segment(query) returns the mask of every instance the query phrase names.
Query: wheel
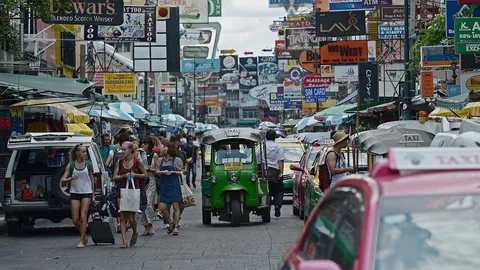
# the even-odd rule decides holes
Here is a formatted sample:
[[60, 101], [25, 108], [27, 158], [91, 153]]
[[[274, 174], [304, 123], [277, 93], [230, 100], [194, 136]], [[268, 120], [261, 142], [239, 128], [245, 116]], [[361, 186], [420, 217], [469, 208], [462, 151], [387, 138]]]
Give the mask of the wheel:
[[231, 220], [231, 225], [234, 227], [236, 227], [240, 225], [241, 215], [241, 210], [240, 201], [237, 199], [233, 199], [231, 202], [232, 215]]
[[7, 235], [10, 236], [20, 236], [22, 231], [21, 232], [21, 228], [22, 224], [19, 222], [7, 222]]
[[56, 199], [61, 202], [65, 204], [70, 204], [70, 195], [68, 189], [68, 185], [62, 185], [61, 181], [61, 177], [62, 177], [65, 171], [66, 165], [65, 165], [56, 170], [52, 176], [51, 184], [52, 186], [52, 191]]
[[115, 239], [113, 237], [112, 241], [112, 244], [115, 245]]
[[271, 217], [270, 213], [271, 215], [270, 207], [269, 207], [265, 209], [264, 209], [262, 213], [262, 222], [267, 223], [269, 223], [271, 221]]
[[202, 222], [204, 225], [208, 225], [211, 224], [211, 213], [207, 211], [203, 210], [202, 211]]
[[298, 216], [299, 214], [299, 210], [292, 202], [292, 205], [293, 215]]
[[301, 210], [299, 216], [300, 220], [304, 220], [305, 218], [305, 211]]
[[98, 243], [94, 241], [93, 241], [95, 245], [98, 245]]

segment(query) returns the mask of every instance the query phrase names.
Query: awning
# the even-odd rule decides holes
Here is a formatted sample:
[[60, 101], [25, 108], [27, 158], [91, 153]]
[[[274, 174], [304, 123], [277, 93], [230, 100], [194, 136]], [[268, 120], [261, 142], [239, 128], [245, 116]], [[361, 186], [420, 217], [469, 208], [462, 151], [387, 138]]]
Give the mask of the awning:
[[94, 132], [85, 124], [81, 123], [79, 124], [67, 124], [67, 131], [70, 132], [77, 132], [83, 134], [83, 135], [92, 137], [94, 136]]
[[292, 127], [296, 125], [301, 119], [293, 119], [281, 124], [281, 126], [288, 127]]
[[452, 110], [443, 108], [439, 108], [437, 107], [430, 113], [428, 117], [462, 117], [460, 118], [467, 117], [468, 115], [468, 111], [464, 110]]
[[86, 83], [82, 80], [69, 78], [47, 77], [5, 73], [0, 73], [0, 87], [4, 87], [10, 90], [20, 92], [20, 94], [43, 94], [47, 92], [64, 95], [77, 96], [89, 96], [85, 91], [95, 84], [90, 82]]
[[340, 115], [344, 114], [345, 112], [346, 111], [353, 108], [356, 108], [357, 105], [355, 104], [343, 104], [345, 105], [334, 106], [317, 113], [313, 116], [316, 118], [319, 116], [323, 116]]
[[463, 110], [466, 114], [467, 112], [469, 116], [476, 117], [480, 117], [480, 102], [471, 102], [467, 104]]
[[340, 101], [338, 102], [337, 102], [336, 106], [342, 105], [351, 101], [358, 96], [357, 95], [358, 91], [356, 90], [354, 91], [346, 97]]
[[[90, 123], [90, 118], [87, 114], [73, 106], [67, 103], [58, 103], [59, 102], [51, 99], [42, 99], [40, 100], [30, 100], [21, 102], [11, 105], [11, 107], [22, 107], [45, 106], [49, 106], [54, 107], [60, 109], [64, 111], [66, 116], [70, 121], [72, 123]], [[54, 103], [51, 102], [58, 102]]]
[[[396, 109], [398, 107], [395, 105], [396, 101], [383, 101], [381, 102], [374, 102], [366, 104], [363, 105], [359, 107], [359, 115], [362, 116], [366, 116], [371, 115], [374, 113], [379, 112]], [[345, 109], [345, 113], [350, 113], [355, 114], [357, 111], [357, 107], [346, 110]]]
[[437, 107], [451, 109], [458, 110], [462, 110], [468, 100], [469, 96], [468, 92], [467, 94], [463, 94], [458, 96], [446, 98], [441, 98], [437, 99], [436, 106]]
[[255, 120], [239, 120], [238, 122], [237, 120], [236, 126], [239, 127], [254, 127], [257, 123], [257, 121]]

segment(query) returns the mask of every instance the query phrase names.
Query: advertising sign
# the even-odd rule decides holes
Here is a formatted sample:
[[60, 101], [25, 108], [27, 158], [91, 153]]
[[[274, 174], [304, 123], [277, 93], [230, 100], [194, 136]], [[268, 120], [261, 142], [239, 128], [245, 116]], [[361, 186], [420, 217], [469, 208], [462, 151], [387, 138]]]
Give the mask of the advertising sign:
[[306, 50], [301, 53], [299, 59], [299, 63], [302, 68], [309, 72], [315, 73], [319, 73], [320, 65], [320, 61], [318, 52], [319, 52], [318, 48], [317, 50]]
[[358, 80], [359, 81], [358, 85], [359, 105], [367, 104], [373, 102], [378, 102], [379, 96], [378, 63], [374, 62], [362, 62], [358, 64], [359, 75]]
[[455, 51], [458, 53], [480, 53], [480, 44], [479, 40], [480, 36], [480, 18], [455, 18]]
[[284, 81], [283, 84], [284, 94], [284, 98], [287, 99], [301, 99], [302, 97], [302, 91], [301, 82], [299, 81]]
[[353, 82], [358, 81], [358, 65], [339, 65], [335, 67], [335, 81], [340, 82]]
[[189, 73], [202, 72], [219, 72], [220, 70], [220, 59], [196, 59], [192, 60], [188, 59], [182, 59], [181, 64], [181, 72]]
[[451, 67], [452, 60], [456, 61], [459, 66], [459, 55], [455, 53], [455, 48], [452, 46], [421, 46], [421, 60], [422, 58], [421, 67]]
[[124, 19], [123, 24], [116, 26], [106, 26], [89, 24], [84, 27], [84, 39], [87, 41], [99, 40], [112, 41], [133, 41], [156, 42], [156, 6], [124, 6]]
[[321, 68], [321, 75], [323, 78], [328, 77], [335, 77], [335, 73], [336, 67], [331, 65], [322, 65]]
[[131, 94], [136, 94], [136, 75], [132, 73], [133, 74], [127, 74], [109, 73], [104, 75], [104, 95], [108, 95]]
[[461, 54], [460, 57], [461, 69], [464, 70], [469, 70], [480, 69], [480, 54]]
[[183, 92], [183, 90], [179, 81], [178, 83], [172, 82], [159, 82], [158, 85], [158, 95], [161, 96], [176, 96], [176, 94], [181, 95]]
[[452, 97], [461, 95], [461, 85], [455, 84], [457, 85], [447, 85], [447, 93], [448, 97]]
[[378, 35], [379, 39], [404, 39], [405, 37], [405, 29], [404, 25], [382, 25], [378, 26]]
[[421, 76], [421, 89], [422, 97], [425, 98], [433, 98], [435, 93], [434, 88], [434, 76], [433, 71], [422, 71]]
[[266, 84], [275, 83], [276, 81], [276, 75], [278, 71], [278, 64], [276, 58], [272, 56], [260, 56], [262, 57], [258, 57], [258, 85], [262, 85]]
[[211, 43], [212, 37], [212, 31], [208, 30], [186, 29], [180, 29], [180, 46], [194, 45], [207, 44]]
[[[457, 0], [446, 0], [445, 18], [446, 24], [446, 37], [449, 38], [453, 38], [455, 37], [454, 32], [455, 34], [455, 19], [454, 15], [460, 12], [461, 16], [462, 17], [466, 16], [461, 11], [464, 6], [463, 4], [459, 4]], [[471, 17], [480, 17], [480, 8], [476, 8], [476, 10], [475, 8]]]
[[225, 84], [226, 84], [227, 90], [232, 90], [239, 89], [240, 86], [239, 86], [238, 57], [237, 55], [223, 55], [225, 56], [220, 56], [220, 81]]
[[365, 11], [343, 11], [341, 12], [317, 12], [316, 15], [316, 34], [317, 37], [336, 37], [343, 36], [364, 35], [366, 34], [365, 19]]
[[87, 73], [92, 74], [93, 72], [93, 76], [90, 76], [88, 77], [92, 79], [90, 80], [96, 82], [95, 86], [98, 87], [103, 87], [104, 79], [104, 72], [108, 73], [112, 73], [113, 72], [113, 68], [111, 67], [96, 67], [94, 71], [92, 70], [87, 70]]
[[315, 31], [315, 28], [305, 28], [301, 29], [286, 29], [285, 45], [287, 50], [305, 50], [312, 49], [318, 47], [318, 43]]
[[392, 4], [392, 0], [363, 0], [363, 5], [366, 7], [373, 8], [379, 6], [391, 6]]
[[257, 66], [257, 58], [255, 57], [244, 57], [239, 59], [239, 63], [240, 83], [240, 89], [249, 89], [258, 85]]
[[[56, 10], [52, 10], [52, 19], [54, 24], [58, 24], [95, 25], [121, 25], [124, 21], [124, 5], [123, 0], [114, 0], [106, 2], [105, 0], [74, 0], [69, 8], [63, 12]], [[52, 4], [52, 9], [54, 9], [53, 5], [56, 1], [54, 0]]]
[[184, 46], [182, 50], [183, 54], [183, 58], [204, 58], [204, 59], [208, 57], [209, 49], [209, 47], [205, 46]]
[[370, 7], [367, 7], [363, 5], [363, 0], [328, 0], [329, 5], [329, 9], [330, 11], [349, 10], [355, 10], [370, 9]]
[[383, 7], [384, 6], [380, 7], [380, 15], [381, 21], [403, 21], [404, 19], [404, 7], [402, 6], [395, 6]]
[[315, 27], [309, 20], [305, 19], [306, 20], [289, 20], [288, 23], [288, 27], [286, 28], [311, 28]]
[[468, 93], [471, 91], [476, 91], [480, 90], [480, 72], [465, 72], [460, 75], [461, 81], [461, 93], [464, 94]]
[[321, 64], [327, 64], [331, 65], [342, 64], [356, 64], [362, 61], [368, 61], [368, 44], [366, 40], [354, 41], [356, 40], [349, 40], [347, 41], [339, 41], [329, 42], [321, 46], [321, 59], [320, 57]]
[[314, 2], [314, 0], [269, 0], [269, 8], [276, 8], [288, 6], [303, 6], [307, 5], [312, 6]]
[[333, 80], [330, 78], [323, 78], [318, 74], [311, 75], [307, 75], [304, 79], [304, 90], [305, 94], [304, 97], [306, 102], [309, 103], [326, 102], [327, 98], [326, 93], [327, 89], [327, 85], [332, 84]]
[[208, 0], [158, 0], [158, 6], [178, 6], [180, 10], [180, 23], [208, 23]]
[[222, 15], [222, 0], [209, 0], [208, 3], [208, 17], [221, 17]]
[[276, 75], [277, 78], [283, 79], [287, 79], [293, 81], [299, 81], [301, 80], [304, 73], [307, 73], [308, 75], [308, 72], [302, 72], [301, 68], [297, 67], [287, 66], [285, 66], [284, 70], [279, 70]]

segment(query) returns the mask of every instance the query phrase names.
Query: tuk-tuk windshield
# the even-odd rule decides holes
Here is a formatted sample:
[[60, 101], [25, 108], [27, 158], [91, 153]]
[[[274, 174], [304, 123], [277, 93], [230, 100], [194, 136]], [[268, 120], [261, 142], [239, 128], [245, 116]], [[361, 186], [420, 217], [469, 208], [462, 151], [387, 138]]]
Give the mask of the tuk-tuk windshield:
[[248, 164], [253, 162], [253, 150], [254, 144], [244, 143], [225, 143], [227, 144], [218, 145], [214, 147], [214, 162], [218, 165], [222, 165], [226, 163], [235, 162], [240, 162], [244, 164]]

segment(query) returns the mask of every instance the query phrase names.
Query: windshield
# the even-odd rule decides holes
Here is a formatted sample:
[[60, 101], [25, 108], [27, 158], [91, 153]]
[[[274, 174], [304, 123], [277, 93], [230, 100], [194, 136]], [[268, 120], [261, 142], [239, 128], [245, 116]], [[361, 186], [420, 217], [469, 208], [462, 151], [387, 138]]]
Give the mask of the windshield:
[[395, 270], [434, 269], [457, 270], [478, 269], [480, 264], [480, 258], [476, 253], [480, 248], [480, 238], [478, 231], [480, 224], [480, 195], [465, 195], [461, 196], [441, 196], [388, 198], [384, 201], [378, 235], [375, 266], [376, 270], [386, 269]]
[[300, 146], [296, 147], [282, 147], [284, 154], [285, 159], [284, 162], [291, 163], [300, 161], [302, 157], [304, 152]]
[[226, 163], [235, 162], [240, 162], [244, 164], [253, 163], [253, 150], [254, 144], [234, 143], [229, 143], [231, 144], [226, 144], [214, 146], [214, 150], [215, 164], [222, 165]]
[[312, 150], [308, 158], [307, 165], [306, 163], [306, 168], [308, 169], [312, 167], [317, 155], [320, 151], [320, 149], [316, 150]]

